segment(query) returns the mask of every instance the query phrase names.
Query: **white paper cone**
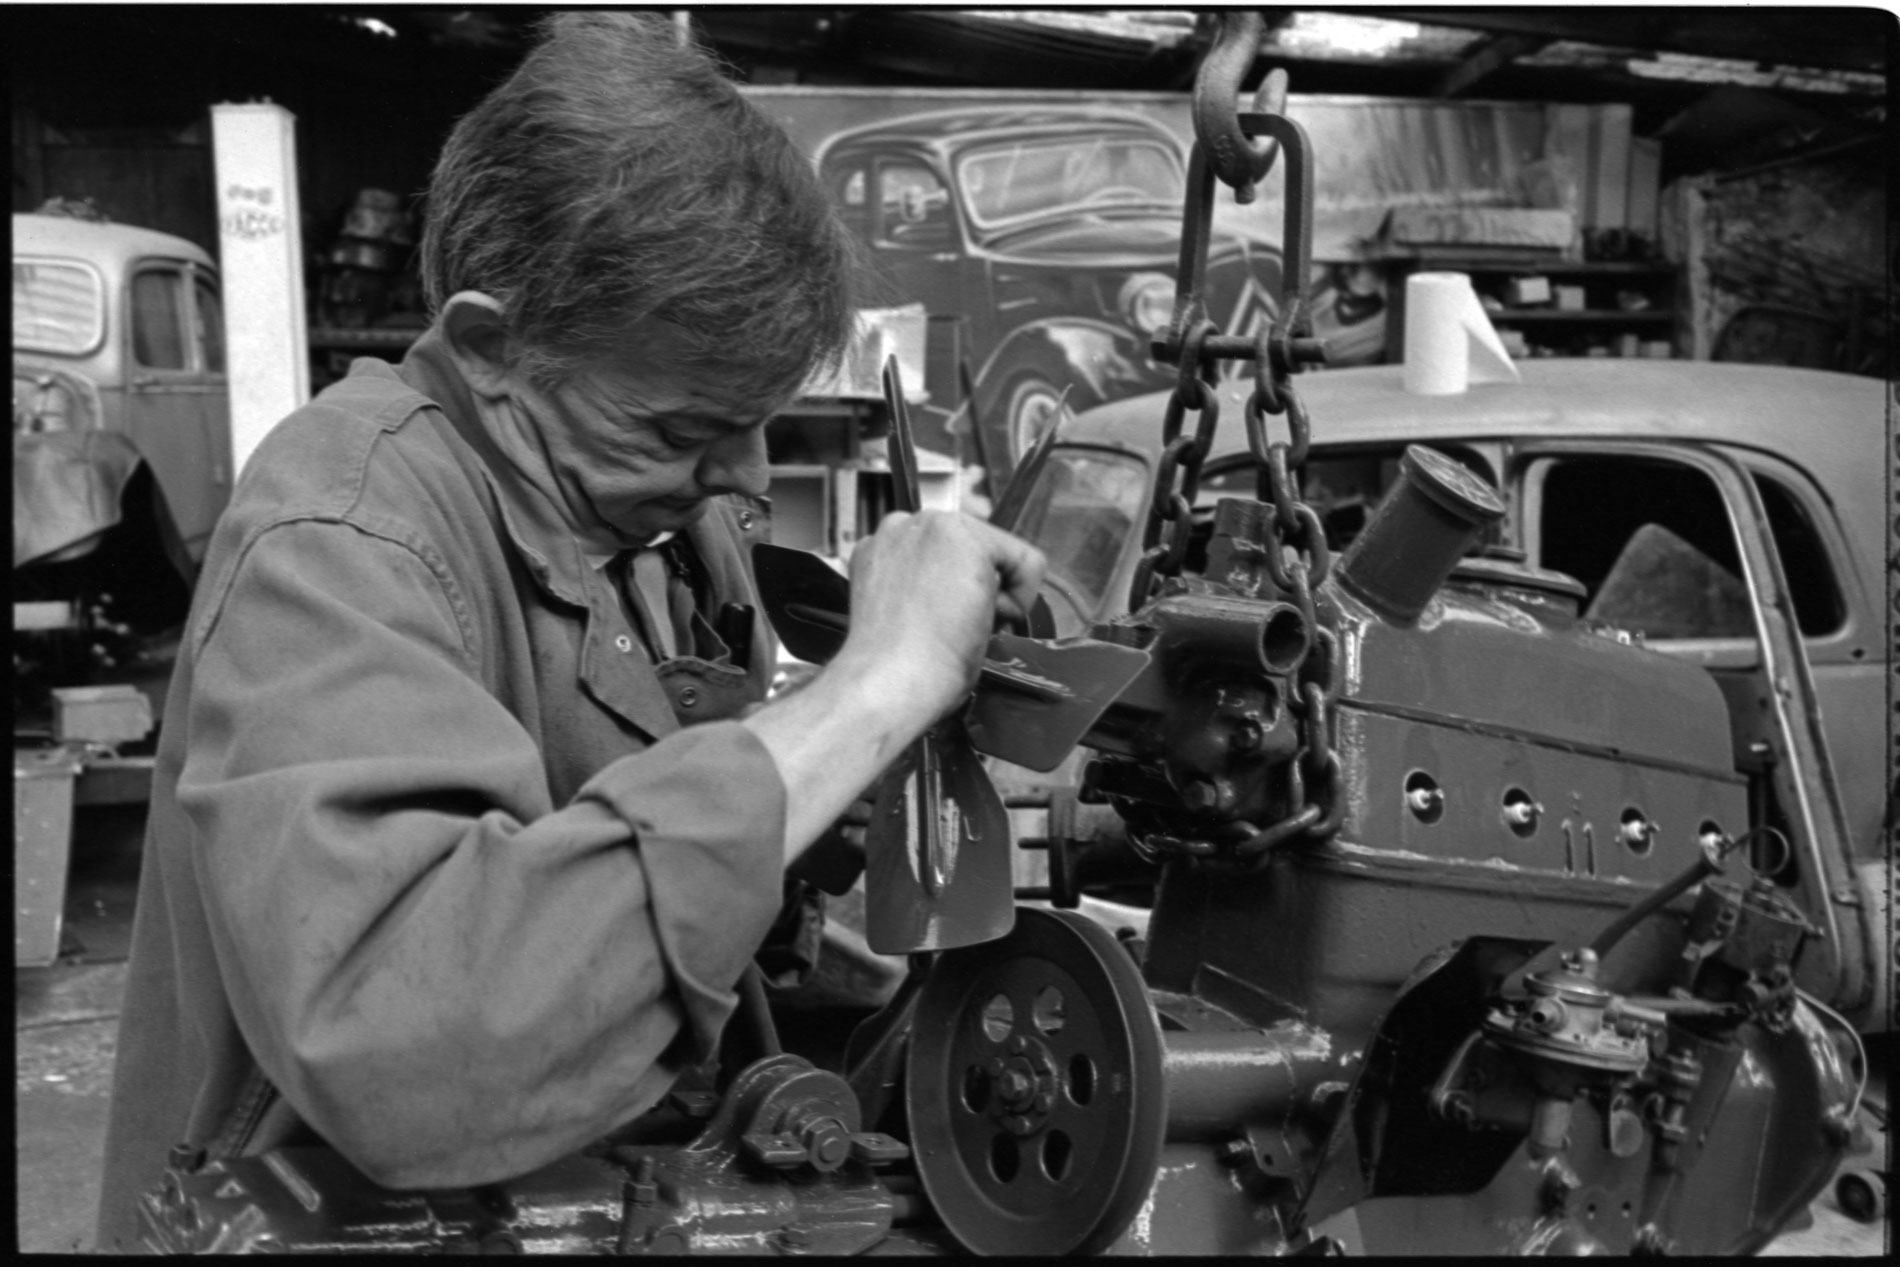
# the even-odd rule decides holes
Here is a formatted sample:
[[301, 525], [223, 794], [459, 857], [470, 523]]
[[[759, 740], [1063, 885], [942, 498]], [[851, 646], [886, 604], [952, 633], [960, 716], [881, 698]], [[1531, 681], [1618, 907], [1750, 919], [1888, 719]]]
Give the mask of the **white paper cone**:
[[1465, 391], [1471, 382], [1519, 381], [1519, 374], [1472, 289], [1468, 275], [1462, 273], [1434, 272], [1414, 274], [1407, 279], [1403, 387], [1414, 394], [1455, 394]]

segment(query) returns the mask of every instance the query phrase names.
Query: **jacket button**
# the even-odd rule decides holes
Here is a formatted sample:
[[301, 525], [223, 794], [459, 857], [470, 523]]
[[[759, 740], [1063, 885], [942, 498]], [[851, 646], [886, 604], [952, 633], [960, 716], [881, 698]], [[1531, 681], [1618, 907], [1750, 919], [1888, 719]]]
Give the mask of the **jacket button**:
[[699, 696], [696, 688], [689, 686], [681, 689], [677, 698], [681, 708], [691, 708], [695, 706]]
[[749, 509], [743, 509], [739, 512], [738, 519], [739, 527], [743, 530], [749, 530], [753, 527], [755, 520], [754, 513]]
[[625, 634], [620, 634], [614, 640], [614, 644], [618, 651], [622, 653], [627, 653], [631, 651], [633, 646], [632, 638]]

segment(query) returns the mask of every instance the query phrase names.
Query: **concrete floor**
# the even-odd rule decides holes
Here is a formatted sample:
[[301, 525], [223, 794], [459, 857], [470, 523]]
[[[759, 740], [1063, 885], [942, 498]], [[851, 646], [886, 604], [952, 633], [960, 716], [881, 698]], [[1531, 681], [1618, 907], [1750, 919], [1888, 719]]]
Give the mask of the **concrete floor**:
[[[137, 875], [140, 814], [133, 809], [80, 810], [66, 904], [65, 953], [51, 968], [16, 970], [16, 1051], [17, 1181], [19, 1249], [25, 1252], [85, 1252], [91, 1248], [118, 1010], [122, 996]], [[1890, 1226], [1855, 1223], [1840, 1211], [1830, 1190], [1812, 1205], [1812, 1226], [1785, 1234], [1764, 1252], [1774, 1256], [1879, 1256], [1891, 1249]], [[1855, 1161], [1865, 1167], [1889, 1156], [1886, 1132], [1870, 1114], [1862, 1114], [1870, 1129], [1871, 1152]], [[1885, 1070], [1869, 1095], [1885, 1106]]]

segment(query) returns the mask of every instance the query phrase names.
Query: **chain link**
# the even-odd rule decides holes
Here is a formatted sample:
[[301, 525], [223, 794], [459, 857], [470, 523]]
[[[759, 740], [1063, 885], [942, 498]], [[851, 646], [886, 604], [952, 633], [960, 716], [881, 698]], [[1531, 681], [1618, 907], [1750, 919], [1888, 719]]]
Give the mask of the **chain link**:
[[[1202, 319], [1192, 326], [1183, 342], [1184, 352], [1163, 420], [1163, 451], [1152, 480], [1143, 535], [1143, 552], [1136, 568], [1129, 597], [1130, 610], [1137, 610], [1147, 603], [1163, 578], [1181, 573], [1192, 531], [1192, 508], [1203, 464], [1211, 448], [1219, 418], [1219, 397], [1205, 380], [1202, 365], [1206, 339], [1219, 331], [1211, 320]], [[1187, 413], [1198, 414], [1193, 435], [1182, 434]]]
[[[1200, 474], [1218, 424], [1219, 400], [1209, 385], [1217, 355], [1254, 360], [1254, 387], [1244, 411], [1249, 452], [1258, 469], [1258, 499], [1269, 507], [1265, 561], [1270, 580], [1297, 605], [1312, 636], [1290, 673], [1287, 703], [1295, 718], [1301, 744], [1287, 769], [1289, 813], [1280, 821], [1260, 828], [1231, 823], [1232, 855], [1248, 865], [1262, 866], [1277, 845], [1299, 838], [1325, 838], [1337, 829], [1341, 816], [1340, 763], [1330, 735], [1330, 715], [1339, 669], [1335, 635], [1319, 623], [1313, 592], [1330, 573], [1331, 557], [1318, 513], [1301, 498], [1300, 476], [1310, 448], [1311, 423], [1291, 380], [1306, 361], [1323, 359], [1323, 348], [1313, 339], [1305, 292], [1311, 269], [1311, 153], [1303, 130], [1283, 116], [1284, 76], [1263, 85], [1252, 115], [1240, 115], [1239, 82], [1257, 54], [1263, 24], [1240, 17], [1225, 21], [1216, 47], [1200, 68], [1194, 94], [1195, 145], [1190, 157], [1175, 315], [1156, 355], [1177, 365], [1176, 383], [1164, 414], [1162, 451], [1151, 486], [1140, 555], [1129, 596], [1131, 612], [1141, 610], [1185, 564]], [[1255, 148], [1249, 139], [1265, 130], [1286, 154], [1284, 272], [1279, 313], [1252, 340], [1224, 339], [1207, 316], [1203, 295], [1215, 178], [1231, 186], [1243, 203], [1273, 160], [1273, 142]], [[1268, 417], [1286, 416], [1288, 439], [1270, 438]], [[1155, 836], [1186, 852], [1205, 853], [1183, 841]], [[1191, 435], [1184, 433], [1188, 413], [1198, 415]]]

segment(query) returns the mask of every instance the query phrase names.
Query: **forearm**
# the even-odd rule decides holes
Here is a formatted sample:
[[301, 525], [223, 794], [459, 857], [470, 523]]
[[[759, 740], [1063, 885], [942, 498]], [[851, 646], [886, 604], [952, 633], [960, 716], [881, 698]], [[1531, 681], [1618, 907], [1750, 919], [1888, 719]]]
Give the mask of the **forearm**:
[[919, 701], [889, 657], [856, 654], [849, 647], [807, 686], [767, 706], [744, 721], [775, 760], [786, 790], [785, 861], [794, 860], [851, 805], [890, 763], [934, 720], [930, 706]]

